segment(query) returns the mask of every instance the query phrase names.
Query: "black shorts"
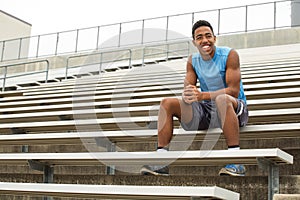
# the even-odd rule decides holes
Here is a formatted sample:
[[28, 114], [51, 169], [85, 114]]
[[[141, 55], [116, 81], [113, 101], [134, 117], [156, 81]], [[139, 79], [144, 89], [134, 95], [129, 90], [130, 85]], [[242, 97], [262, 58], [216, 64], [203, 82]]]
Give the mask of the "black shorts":
[[[193, 102], [192, 104], [193, 116], [192, 120], [188, 123], [185, 123], [181, 122], [181, 125], [183, 129], [188, 131], [193, 130], [205, 130], [211, 128], [219, 128], [221, 127], [220, 118], [219, 120], [217, 109], [214, 101], [208, 101], [204, 102]], [[246, 125], [248, 121], [248, 109], [246, 103], [242, 100], [238, 99], [238, 105], [236, 111], [239, 123], [239, 126], [242, 127]]]

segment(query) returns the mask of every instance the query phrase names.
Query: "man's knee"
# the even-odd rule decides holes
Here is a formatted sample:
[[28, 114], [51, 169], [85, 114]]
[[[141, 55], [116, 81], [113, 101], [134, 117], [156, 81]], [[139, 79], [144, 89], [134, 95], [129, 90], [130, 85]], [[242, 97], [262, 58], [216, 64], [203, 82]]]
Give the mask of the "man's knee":
[[232, 109], [235, 110], [237, 106], [237, 102], [235, 98], [227, 94], [220, 94], [222, 95], [218, 95], [215, 100], [219, 115], [220, 114], [224, 113], [222, 114], [228, 113], [226, 112]]
[[236, 99], [233, 97], [227, 94], [220, 94], [222, 95], [218, 95], [215, 99], [215, 102], [217, 106], [219, 109], [222, 108], [226, 108], [226, 109], [230, 108], [234, 108], [236, 107], [235, 103], [236, 105]]
[[171, 102], [171, 98], [165, 98], [161, 100], [160, 105], [162, 107], [166, 108], [170, 107]]
[[162, 99], [160, 103], [160, 107], [162, 107], [166, 110], [171, 110], [177, 107], [177, 105], [179, 105], [178, 99], [174, 98], [166, 98]]

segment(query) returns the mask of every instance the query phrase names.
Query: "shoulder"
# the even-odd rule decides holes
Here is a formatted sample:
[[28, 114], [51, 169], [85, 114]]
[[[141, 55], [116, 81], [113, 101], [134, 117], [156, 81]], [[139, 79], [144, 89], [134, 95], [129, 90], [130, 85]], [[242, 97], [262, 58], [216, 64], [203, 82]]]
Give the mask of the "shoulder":
[[237, 60], [239, 60], [239, 56], [236, 50], [232, 48], [228, 47], [216, 47], [216, 51], [218, 56], [221, 57], [222, 57], [228, 61], [228, 60], [232, 60], [232, 59], [236, 61]]
[[189, 61], [193, 66], [197, 64], [197, 62], [198, 64], [200, 59], [201, 61], [201, 56], [199, 52], [195, 52], [197, 53], [193, 53], [191, 56], [190, 54]]
[[193, 53], [191, 56], [190, 55], [191, 59], [197, 59], [201, 57], [200, 53], [199, 52], [195, 52], [197, 53]]
[[226, 56], [230, 55], [229, 54], [233, 49], [229, 47], [223, 46], [216, 46], [216, 53], [219, 55]]

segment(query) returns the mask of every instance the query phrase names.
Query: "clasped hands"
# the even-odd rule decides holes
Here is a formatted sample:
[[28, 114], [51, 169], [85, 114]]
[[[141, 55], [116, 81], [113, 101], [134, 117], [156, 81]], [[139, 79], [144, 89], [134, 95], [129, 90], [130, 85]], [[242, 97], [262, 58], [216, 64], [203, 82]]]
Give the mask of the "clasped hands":
[[183, 92], [182, 94], [182, 98], [185, 103], [190, 104], [193, 102], [200, 101], [202, 100], [202, 94], [196, 86], [192, 85], [189, 85], [185, 87]]

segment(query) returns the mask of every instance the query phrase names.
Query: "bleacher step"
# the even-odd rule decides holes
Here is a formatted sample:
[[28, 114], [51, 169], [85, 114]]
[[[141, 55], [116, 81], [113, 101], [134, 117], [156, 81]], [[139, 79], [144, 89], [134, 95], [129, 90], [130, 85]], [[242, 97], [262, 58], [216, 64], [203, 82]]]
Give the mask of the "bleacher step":
[[273, 200], [300, 200], [300, 194], [275, 194], [273, 198]]
[[[220, 176], [209, 174], [204, 176], [192, 175], [183, 175], [161, 176], [148, 176], [134, 175], [130, 174], [130, 175], [57, 175], [55, 177], [55, 183], [73, 184], [116, 185], [146, 185], [169, 186], [175, 186], [179, 184], [183, 186], [213, 186], [217, 185], [223, 188], [240, 193], [240, 199], [243, 200], [253, 200], [251, 199], [267, 200], [268, 186], [268, 176], [256, 176], [234, 177]], [[280, 193], [295, 194], [299, 191], [298, 186], [300, 182], [300, 176], [280, 176]], [[40, 179], [37, 179], [38, 175], [27, 176], [23, 174], [23, 180], [28, 180], [29, 179], [41, 182], [42, 178], [40, 175]], [[4, 178], [0, 175], [1, 180], [5, 182], [13, 182], [17, 180], [7, 176]], [[21, 181], [21, 176], [19, 176], [19, 177]]]

